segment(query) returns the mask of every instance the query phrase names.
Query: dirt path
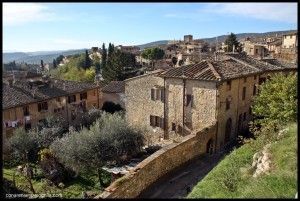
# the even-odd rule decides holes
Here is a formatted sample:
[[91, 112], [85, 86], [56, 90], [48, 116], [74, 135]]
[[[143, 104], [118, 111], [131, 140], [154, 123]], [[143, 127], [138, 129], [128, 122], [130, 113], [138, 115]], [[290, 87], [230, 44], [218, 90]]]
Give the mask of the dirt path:
[[139, 198], [182, 198], [187, 196], [188, 194], [199, 181], [204, 178], [207, 173], [216, 166], [222, 157], [221, 155], [216, 155], [212, 156], [208, 156], [195, 159], [187, 164], [184, 165], [171, 172], [160, 179], [153, 184], [147, 189], [140, 194]]

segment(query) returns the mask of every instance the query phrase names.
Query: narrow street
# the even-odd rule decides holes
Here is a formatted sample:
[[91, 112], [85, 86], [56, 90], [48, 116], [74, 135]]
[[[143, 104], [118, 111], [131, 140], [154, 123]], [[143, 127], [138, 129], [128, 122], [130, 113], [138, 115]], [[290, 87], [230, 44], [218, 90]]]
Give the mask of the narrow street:
[[209, 172], [211, 170], [216, 166], [222, 157], [221, 155], [215, 155], [211, 156], [207, 156], [195, 159], [187, 164], [184, 165], [174, 170], [157, 181], [153, 184], [147, 189], [140, 194], [138, 198], [182, 198], [186, 197], [196, 184], [206, 176]]

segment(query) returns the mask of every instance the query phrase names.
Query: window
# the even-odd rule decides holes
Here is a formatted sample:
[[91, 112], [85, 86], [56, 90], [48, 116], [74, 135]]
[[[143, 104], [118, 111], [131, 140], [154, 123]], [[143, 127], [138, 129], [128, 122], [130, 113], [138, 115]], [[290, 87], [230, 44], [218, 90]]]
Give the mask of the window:
[[231, 80], [227, 81], [227, 89], [228, 91], [231, 90]]
[[61, 100], [59, 96], [58, 98], [56, 98], [57, 103], [58, 102], [61, 102]]
[[23, 112], [24, 116], [29, 116], [29, 106], [24, 106], [23, 108]]
[[176, 131], [176, 124], [174, 123], [172, 123], [172, 131]]
[[151, 91], [151, 100], [162, 100], [160, 101], [164, 102], [164, 97], [165, 99], [164, 94], [164, 89], [162, 88], [152, 88]]
[[226, 98], [226, 110], [230, 109], [230, 102], [229, 98]]
[[76, 102], [76, 95], [70, 95], [72, 96], [68, 96], [68, 103]]
[[253, 114], [252, 113], [252, 110], [250, 106], [249, 108], [249, 115]]
[[156, 116], [150, 115], [150, 126], [155, 127], [159, 127], [163, 129], [164, 129], [164, 118], [162, 118], [158, 116]]
[[243, 116], [243, 121], [247, 120], [246, 119], [246, 111]]
[[45, 111], [48, 110], [48, 103], [46, 102], [41, 102], [43, 103], [38, 103], [38, 110], [39, 112], [45, 110]]
[[292, 35], [291, 34], [290, 39], [292, 39]]
[[150, 126], [155, 127], [155, 116], [150, 115]]
[[247, 77], [244, 77], [244, 83], [248, 82], [247, 81]]
[[193, 105], [193, 95], [188, 94], [187, 96], [186, 94], [186, 105], [184, 106], [188, 106], [191, 102], [191, 108]]
[[256, 84], [254, 84], [253, 89], [253, 95], [256, 95]]
[[88, 99], [87, 98], [87, 92], [83, 93], [81, 93], [80, 96], [80, 100]]
[[95, 90], [97, 89], [93, 90], [93, 96], [96, 96], [96, 91], [98, 90]]
[[245, 100], [246, 94], [246, 87], [243, 87], [243, 89], [242, 100]]
[[255, 74], [254, 79], [255, 81], [257, 77], [257, 76]]

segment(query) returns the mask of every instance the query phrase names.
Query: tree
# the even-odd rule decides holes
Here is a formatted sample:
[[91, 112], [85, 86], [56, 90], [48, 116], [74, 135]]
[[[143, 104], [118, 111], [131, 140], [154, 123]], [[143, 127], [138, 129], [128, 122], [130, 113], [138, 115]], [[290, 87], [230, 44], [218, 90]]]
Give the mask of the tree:
[[59, 64], [63, 61], [64, 57], [63, 55], [59, 55], [56, 59], [56, 64]]
[[58, 159], [68, 167], [72, 168], [77, 172], [96, 170], [98, 174], [101, 186], [104, 186], [101, 176], [103, 166], [109, 163], [118, 163], [133, 156], [141, 151], [144, 144], [144, 139], [141, 131], [135, 128], [129, 127], [125, 119], [120, 115], [116, 113], [112, 114], [103, 113], [101, 117], [89, 128], [91, 129], [84, 128], [79, 132], [72, 132], [60, 139], [53, 142], [50, 148]]
[[46, 121], [38, 124], [38, 127], [40, 127], [40, 131], [36, 132], [36, 140], [41, 150], [43, 148], [48, 148], [52, 142], [56, 140], [57, 138], [61, 138], [62, 137], [64, 133], [68, 131], [68, 128], [67, 123], [65, 119], [61, 117], [51, 115], [46, 117]]
[[31, 179], [32, 177], [32, 170], [29, 165], [29, 153], [33, 150], [37, 149], [37, 143], [36, 138], [34, 132], [31, 131], [27, 133], [24, 128], [18, 128], [14, 131], [14, 135], [10, 138], [8, 142], [15, 155], [22, 160], [23, 164], [24, 175], [29, 184], [30, 189], [32, 193], [36, 193], [33, 187]]
[[53, 59], [53, 67], [54, 69], [57, 68], [57, 64], [55, 59]]
[[235, 51], [238, 47], [239, 46], [239, 42], [238, 42], [235, 34], [233, 33], [231, 33], [227, 38], [225, 41], [225, 45], [227, 45], [226, 53], [227, 52], [232, 52], [233, 50], [233, 46], [235, 47]]
[[87, 70], [86, 69], [90, 68], [91, 64], [92, 63], [88, 53], [88, 50], [86, 50], [85, 53], [85, 58], [83, 68], [83, 69]]
[[103, 43], [102, 47], [101, 62], [100, 66], [101, 70], [101, 71], [106, 68], [107, 56], [107, 51], [105, 47], [105, 43]]
[[178, 60], [176, 57], [172, 57], [172, 62], [175, 68], [175, 66]]
[[164, 52], [162, 49], [156, 47], [154, 48], [149, 48], [144, 50], [141, 55], [143, 58], [151, 60], [152, 64], [152, 68], [154, 65], [154, 63], [153, 62], [163, 58], [165, 53]]
[[42, 59], [41, 62], [41, 69], [44, 70], [44, 63]]
[[[133, 67], [133, 69], [136, 65], [135, 60], [135, 56], [132, 54], [123, 52], [119, 49], [115, 49], [107, 59], [107, 64], [106, 62], [105, 68], [102, 68], [102, 75], [106, 82], [109, 82], [113, 80], [123, 80], [127, 78], [127, 74], [126, 69], [128, 67]], [[114, 48], [112, 44], [110, 49]]]
[[255, 131], [255, 129], [262, 127], [269, 127], [274, 131], [292, 121], [296, 121], [297, 117], [297, 74], [290, 74], [286, 76], [280, 72], [260, 86], [259, 90], [259, 94], [254, 99], [254, 103], [252, 107], [252, 112], [255, 118], [252, 123], [252, 130]]

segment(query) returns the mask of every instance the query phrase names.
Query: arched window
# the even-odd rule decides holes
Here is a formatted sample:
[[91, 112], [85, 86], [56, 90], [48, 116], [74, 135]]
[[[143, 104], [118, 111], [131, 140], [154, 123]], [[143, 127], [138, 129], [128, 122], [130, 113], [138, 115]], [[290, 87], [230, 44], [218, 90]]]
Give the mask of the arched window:
[[226, 144], [230, 139], [230, 136], [232, 128], [232, 120], [233, 119], [229, 118], [226, 123], [225, 136], [225, 140], [224, 140]]

